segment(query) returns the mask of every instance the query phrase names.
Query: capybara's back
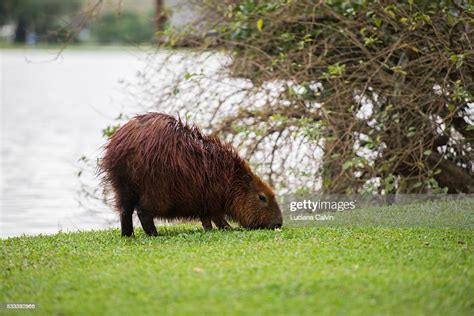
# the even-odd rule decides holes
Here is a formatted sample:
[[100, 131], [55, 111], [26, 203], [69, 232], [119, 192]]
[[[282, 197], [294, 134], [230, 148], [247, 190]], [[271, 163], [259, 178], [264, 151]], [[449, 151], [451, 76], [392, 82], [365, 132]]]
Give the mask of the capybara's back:
[[[212, 229], [211, 221], [221, 228], [229, 227], [226, 218], [238, 221], [242, 226], [252, 228], [272, 228], [281, 226], [281, 213], [271, 188], [264, 182], [254, 175], [246, 161], [242, 159], [231, 145], [222, 142], [217, 138], [204, 135], [197, 127], [188, 125], [168, 115], [160, 113], [149, 113], [135, 117], [114, 133], [105, 146], [105, 153], [100, 165], [101, 169], [104, 174], [104, 183], [112, 187], [115, 197], [115, 203], [121, 217], [122, 234], [129, 236], [133, 234], [132, 215], [135, 209], [146, 233], [150, 235], [157, 234], [152, 218], [200, 218], [205, 229]], [[259, 212], [263, 207], [266, 212]]]

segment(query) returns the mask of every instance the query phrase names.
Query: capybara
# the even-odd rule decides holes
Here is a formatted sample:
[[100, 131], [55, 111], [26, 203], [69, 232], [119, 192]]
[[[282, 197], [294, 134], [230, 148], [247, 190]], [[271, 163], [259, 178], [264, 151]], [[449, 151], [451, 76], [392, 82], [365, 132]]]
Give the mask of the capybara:
[[99, 164], [105, 185], [110, 185], [114, 193], [116, 207], [120, 215], [122, 236], [131, 236], [133, 232], [132, 215], [135, 209], [142, 226], [146, 234], [156, 236], [157, 232], [153, 218], [174, 219], [200, 219], [205, 230], [212, 229], [212, 222], [221, 229], [230, 227], [226, 219], [234, 220], [244, 227], [254, 229], [263, 228], [274, 229], [282, 226], [282, 215], [274, 193], [268, 184], [255, 175], [246, 161], [240, 157], [232, 145], [221, 141], [216, 137], [204, 135], [196, 125], [190, 125], [164, 113], [149, 113], [136, 116], [116, 131], [105, 146], [104, 157]]

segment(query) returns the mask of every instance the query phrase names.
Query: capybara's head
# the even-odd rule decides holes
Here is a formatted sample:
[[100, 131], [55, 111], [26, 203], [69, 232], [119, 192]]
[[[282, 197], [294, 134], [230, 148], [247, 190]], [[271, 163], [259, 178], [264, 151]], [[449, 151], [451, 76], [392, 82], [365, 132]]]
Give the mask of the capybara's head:
[[282, 214], [275, 197], [275, 194], [268, 184], [255, 175], [251, 174], [248, 174], [243, 177], [243, 181], [237, 184], [238, 187], [234, 196], [233, 203], [233, 213], [235, 218], [242, 227], [253, 229], [276, 229], [282, 227]]

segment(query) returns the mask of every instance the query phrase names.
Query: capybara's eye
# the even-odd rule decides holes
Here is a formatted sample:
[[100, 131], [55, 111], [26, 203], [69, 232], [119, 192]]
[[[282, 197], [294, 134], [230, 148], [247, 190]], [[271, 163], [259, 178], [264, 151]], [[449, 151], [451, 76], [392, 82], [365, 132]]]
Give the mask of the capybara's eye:
[[258, 194], [258, 196], [259, 200], [266, 203], [267, 202], [267, 198], [262, 194]]

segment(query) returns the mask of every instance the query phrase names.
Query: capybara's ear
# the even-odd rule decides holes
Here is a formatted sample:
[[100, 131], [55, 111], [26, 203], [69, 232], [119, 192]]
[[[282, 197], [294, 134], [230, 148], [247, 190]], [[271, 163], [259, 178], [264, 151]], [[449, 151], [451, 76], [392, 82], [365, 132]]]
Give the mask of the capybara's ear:
[[245, 173], [243, 177], [244, 181], [249, 182], [251, 182], [252, 178], [249, 174]]

